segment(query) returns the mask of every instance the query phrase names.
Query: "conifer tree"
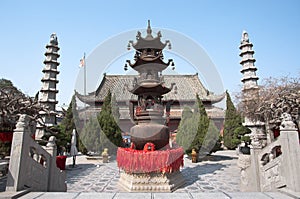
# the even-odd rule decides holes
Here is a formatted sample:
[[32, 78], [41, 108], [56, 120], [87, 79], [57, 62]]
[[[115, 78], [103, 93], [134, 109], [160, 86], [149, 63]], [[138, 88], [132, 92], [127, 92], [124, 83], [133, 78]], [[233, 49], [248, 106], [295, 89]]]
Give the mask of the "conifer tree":
[[197, 131], [198, 115], [197, 115], [193, 113], [191, 108], [186, 106], [185, 106], [183, 110], [181, 119], [176, 136], [176, 140], [177, 144], [183, 147], [186, 153], [190, 153], [190, 149], [191, 143], [194, 138]]
[[182, 118], [179, 125], [178, 132], [176, 136], [176, 140], [179, 145], [183, 147], [186, 153], [191, 153], [192, 149], [194, 149], [198, 152], [199, 152], [204, 142], [206, 135], [208, 131], [209, 123], [209, 119], [206, 112], [203, 104], [201, 100], [197, 94], [196, 96], [196, 103], [194, 108], [194, 112], [192, 112], [190, 108], [186, 107], [185, 107], [183, 112], [182, 114]]
[[100, 153], [101, 151], [100, 147], [101, 145], [101, 131], [99, 123], [96, 117], [90, 117], [88, 121], [83, 128], [81, 132], [81, 136], [80, 137], [87, 151], [91, 151], [93, 152]]
[[101, 132], [106, 136], [101, 136], [101, 148], [109, 148], [111, 152], [115, 152], [117, 148], [117, 147], [122, 145], [122, 139], [121, 130], [118, 125], [114, 118], [112, 108], [111, 102], [112, 100], [112, 95], [110, 91], [111, 90], [109, 90], [107, 95], [104, 100], [104, 102], [102, 106], [101, 111], [97, 117], [101, 128]]
[[239, 114], [234, 106], [234, 105], [228, 92], [226, 90], [226, 109], [224, 127], [223, 139], [224, 141], [224, 146], [228, 148], [229, 149], [234, 149], [240, 144], [242, 136], [247, 133], [249, 133], [249, 129], [246, 128], [242, 126], [242, 118], [240, 114]]
[[220, 132], [219, 130], [214, 123], [213, 120], [210, 120], [210, 121], [207, 134], [206, 135], [204, 143], [202, 145], [201, 151], [208, 153], [216, 152], [217, 151], [221, 149], [221, 143]]
[[206, 112], [205, 108], [198, 94], [197, 93], [196, 98], [198, 106], [198, 110], [197, 108], [194, 114], [199, 114], [199, 117], [197, 131], [196, 135], [191, 145], [190, 150], [194, 149], [198, 152], [199, 152], [205, 139], [206, 135], [208, 131], [209, 123], [209, 119]]
[[[65, 114], [65, 116], [61, 122], [58, 126], [52, 128], [52, 130], [59, 132], [55, 135], [57, 140], [56, 142], [59, 148], [58, 150], [60, 150], [60, 147], [66, 147], [70, 146], [71, 138], [73, 129], [76, 129], [75, 121], [78, 121], [78, 114], [76, 106], [76, 99], [74, 94], [71, 101]], [[78, 138], [77, 140], [80, 142]], [[77, 142], [77, 146], [78, 148], [78, 144]]]
[[119, 108], [119, 107], [117, 103], [116, 97], [113, 93], [111, 101], [112, 109], [112, 114], [117, 124], [119, 124], [120, 115]]

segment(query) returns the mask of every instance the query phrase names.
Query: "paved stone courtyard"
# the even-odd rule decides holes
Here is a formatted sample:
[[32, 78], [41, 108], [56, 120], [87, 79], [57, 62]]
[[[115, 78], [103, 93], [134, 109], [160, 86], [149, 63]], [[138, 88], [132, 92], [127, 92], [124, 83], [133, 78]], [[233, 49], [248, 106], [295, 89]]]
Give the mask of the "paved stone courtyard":
[[[116, 161], [112, 159], [109, 163], [103, 164], [101, 160], [87, 160], [85, 156], [78, 156], [75, 168], [71, 168], [72, 158], [67, 158], [67, 193], [63, 192], [31, 192], [19, 198], [30, 199], [34, 198], [39, 199], [66, 198], [75, 199], [105, 198], [109, 199], [128, 198], [146, 198], [150, 199], [175, 198], [188, 198], [192, 199], [199, 198], [208, 198], [215, 199], [219, 198], [230, 199], [250, 199], [254, 198], [261, 199], [269, 199], [273, 198], [280, 199], [290, 199], [291, 197], [278, 192], [240, 192], [240, 177], [239, 170], [237, 166], [237, 156], [235, 151], [218, 151], [206, 160], [198, 163], [191, 163], [191, 160], [185, 158], [184, 167], [182, 173], [186, 180], [186, 185], [172, 193], [128, 193], [118, 188], [117, 184], [119, 179], [120, 173]], [[6, 178], [0, 178], [0, 190], [1, 188], [0, 198], [9, 196], [10, 193], [3, 192], [5, 189]]]
[[[239, 188], [240, 174], [237, 165], [237, 156], [235, 151], [220, 151], [215, 153], [208, 160], [197, 163], [191, 163], [191, 160], [185, 158], [184, 167], [182, 170], [183, 175], [186, 180], [186, 186], [176, 190], [175, 193], [186, 192], [238, 192]], [[77, 164], [75, 168], [70, 167], [71, 162], [71, 158], [67, 159], [67, 192], [123, 192], [123, 190], [119, 189], [117, 185], [121, 171], [117, 168], [117, 164], [115, 160], [113, 160], [109, 163], [103, 164], [101, 160], [88, 160], [83, 156], [79, 156], [77, 159]]]
[[[191, 163], [191, 159], [184, 158], [184, 166], [182, 169], [182, 173], [185, 178], [186, 182], [185, 186], [175, 191], [175, 193], [190, 192], [239, 192], [239, 188], [240, 174], [237, 165], [237, 156], [235, 151], [218, 151], [211, 156], [210, 160], [206, 160], [198, 163]], [[109, 192], [107, 193], [124, 192], [117, 186], [121, 171], [118, 169], [116, 161], [112, 158], [109, 163], [104, 163], [100, 160], [87, 160], [85, 156], [77, 156], [75, 169], [71, 167], [72, 161], [71, 157], [67, 158], [66, 166], [67, 180], [67, 192]], [[6, 177], [0, 177], [0, 191], [5, 191]]]

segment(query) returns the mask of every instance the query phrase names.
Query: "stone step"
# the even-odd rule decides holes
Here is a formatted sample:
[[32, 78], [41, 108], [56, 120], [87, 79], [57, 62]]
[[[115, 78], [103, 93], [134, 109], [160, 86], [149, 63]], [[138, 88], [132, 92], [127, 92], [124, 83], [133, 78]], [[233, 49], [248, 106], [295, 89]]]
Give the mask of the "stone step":
[[127, 193], [125, 192], [111, 193], [85, 192], [75, 193], [67, 192], [31, 192], [19, 198], [24, 199], [33, 199], [31, 198], [40, 199], [50, 199], [54, 198], [73, 199], [89, 199], [93, 198], [110, 199], [119, 199], [124, 198], [133, 199], [131, 198], [137, 199], [141, 198], [146, 199], [162, 199], [169, 198], [187, 199], [185, 198], [194, 199], [202, 198], [209, 199], [254, 199], [252, 198], [259, 199], [270, 199], [274, 198], [279, 199], [291, 199], [296, 197], [286, 195], [286, 194], [278, 192], [206, 192], [190, 193], [192, 192], [186, 193]]

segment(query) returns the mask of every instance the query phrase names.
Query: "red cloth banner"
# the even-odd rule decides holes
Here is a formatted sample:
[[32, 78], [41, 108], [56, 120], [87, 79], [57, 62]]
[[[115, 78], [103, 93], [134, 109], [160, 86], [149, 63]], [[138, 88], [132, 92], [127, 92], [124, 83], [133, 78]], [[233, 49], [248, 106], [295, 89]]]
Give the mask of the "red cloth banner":
[[61, 170], [65, 170], [67, 156], [56, 156], [56, 163], [57, 167]]
[[183, 156], [184, 152], [182, 147], [179, 148], [163, 150], [151, 151], [137, 150], [130, 148], [123, 148], [119, 147], [117, 153], [117, 161], [118, 167], [122, 169], [128, 173], [147, 173], [154, 172], [171, 173], [177, 171], [183, 166]]
[[13, 132], [0, 132], [0, 141], [5, 142], [12, 142], [13, 134]]

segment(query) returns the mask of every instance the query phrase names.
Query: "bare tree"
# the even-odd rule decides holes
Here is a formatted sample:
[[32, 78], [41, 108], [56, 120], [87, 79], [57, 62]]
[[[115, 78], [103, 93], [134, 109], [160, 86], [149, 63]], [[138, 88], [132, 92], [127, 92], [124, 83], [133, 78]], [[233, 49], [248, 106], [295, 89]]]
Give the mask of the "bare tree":
[[[43, 120], [39, 119], [39, 112], [42, 111], [49, 112], [47, 107], [42, 107], [38, 102], [38, 92], [34, 98], [28, 96], [24, 94], [14, 86], [10, 80], [0, 79], [0, 128], [12, 130], [14, 127], [18, 119], [20, 114], [26, 114], [30, 116], [33, 121], [41, 123]], [[44, 124], [40, 124], [44, 126]]]
[[274, 78], [270, 77], [263, 80], [261, 85], [258, 90], [254, 90], [247, 93], [242, 92], [237, 94], [236, 97], [240, 103], [238, 107], [242, 114], [253, 121], [263, 121], [272, 124], [280, 123], [282, 113], [285, 112], [290, 114], [299, 129], [300, 113], [300, 78], [298, 77], [291, 78], [291, 77]]

